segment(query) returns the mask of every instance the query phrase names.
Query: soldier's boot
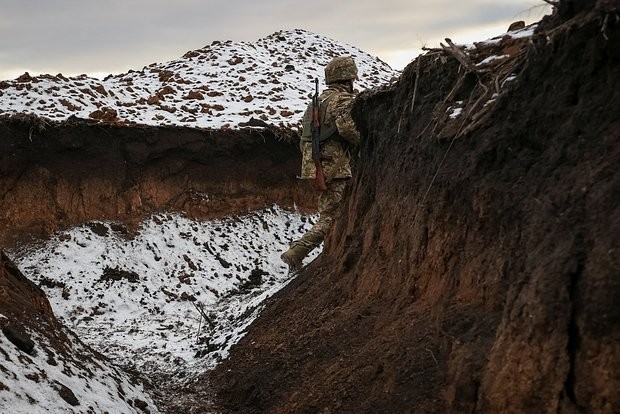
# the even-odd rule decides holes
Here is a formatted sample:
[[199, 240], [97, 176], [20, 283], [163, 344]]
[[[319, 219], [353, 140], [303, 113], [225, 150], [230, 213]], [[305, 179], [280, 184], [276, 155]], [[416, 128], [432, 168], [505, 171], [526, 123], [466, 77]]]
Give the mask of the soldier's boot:
[[298, 271], [302, 268], [303, 264], [303, 260], [308, 254], [312, 249], [298, 244], [293, 244], [289, 249], [280, 256], [282, 261], [288, 265], [290, 271]]

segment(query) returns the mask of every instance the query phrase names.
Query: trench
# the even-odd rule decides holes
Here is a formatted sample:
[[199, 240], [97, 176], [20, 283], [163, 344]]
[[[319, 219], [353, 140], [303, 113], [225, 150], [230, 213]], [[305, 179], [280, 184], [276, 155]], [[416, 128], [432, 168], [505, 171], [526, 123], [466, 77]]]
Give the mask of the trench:
[[[604, 14], [591, 13], [568, 21], [550, 34], [535, 35], [514, 83], [498, 96], [488, 118], [462, 136], [440, 120], [450, 99], [473, 90], [457, 60], [431, 54], [408, 66], [394, 86], [360, 96], [352, 112], [363, 138], [354, 174], [339, 219], [326, 239], [324, 252], [300, 277], [280, 292], [227, 359], [208, 377], [216, 389], [218, 399], [230, 412], [455, 412], [546, 412], [567, 412], [576, 407], [586, 412], [614, 412], [620, 402], [612, 390], [618, 384], [603, 361], [618, 365], [618, 312], [613, 310], [609, 297], [618, 294], [617, 267], [607, 252], [617, 251], [616, 236], [620, 230], [618, 121], [614, 109], [620, 98], [611, 80], [619, 77], [620, 55], [613, 45], [620, 34], [617, 22], [606, 27], [606, 37], [600, 34]], [[568, 405], [557, 400], [565, 392]]]
[[[207, 306], [208, 311], [223, 318], [201, 329], [192, 328], [186, 333], [197, 341], [188, 345], [197, 354], [176, 368], [165, 360], [159, 367], [150, 366], [150, 354], [162, 351], [156, 347], [135, 358], [122, 342], [100, 340], [124, 327], [117, 316], [117, 328], [101, 331], [96, 322], [81, 324], [79, 329], [84, 341], [105, 354], [132, 377], [140, 379], [162, 410], [172, 403], [205, 404], [212, 399], [211, 392], [200, 391], [201, 400], [187, 399], [186, 384], [191, 364], [213, 364], [224, 343], [230, 342], [226, 331], [238, 330], [260, 307], [259, 298], [285, 281], [277, 260], [270, 266], [267, 255], [277, 254], [281, 243], [305, 225], [299, 218], [315, 212], [314, 193], [298, 179], [300, 160], [296, 131], [269, 128], [215, 131], [193, 129], [103, 125], [75, 119], [59, 124], [32, 117], [13, 117], [0, 120], [0, 188], [2, 211], [0, 218], [0, 245], [4, 251], [12, 252], [35, 283], [47, 289], [50, 300], [64, 309], [55, 311], [69, 326], [78, 322], [72, 315], [77, 309], [69, 299], [82, 296], [82, 306], [93, 305], [93, 317], [106, 310], [80, 290], [81, 280], [64, 279], [58, 260], [75, 261], [74, 253], [59, 251], [53, 240], [64, 241], [64, 245], [92, 246], [93, 240], [110, 245], [124, 245], [125, 253], [119, 251], [118, 263], [125, 262], [136, 237], [145, 225], [159, 225], [169, 238], [174, 236], [180, 222], [192, 233], [195, 243], [204, 243], [206, 251], [186, 260], [185, 278], [207, 277], [210, 273], [205, 267], [205, 257], [215, 256], [216, 268], [253, 271], [247, 281], [227, 292], [212, 291], [221, 297], [221, 304]], [[252, 240], [240, 241], [243, 248], [252, 249], [266, 230], [277, 233], [274, 251], [256, 250], [253, 262], [226, 260], [220, 254], [227, 254], [229, 242], [218, 245], [206, 236], [215, 229], [208, 223], [224, 219], [220, 227], [258, 220], [263, 223]], [[110, 264], [88, 289], [95, 292], [105, 283], [110, 287], [144, 285], [146, 269], [136, 272]], [[43, 299], [25, 296], [1, 312], [11, 315], [11, 310], [30, 309]], [[95, 258], [84, 269], [73, 268], [77, 276], [89, 281], [89, 273], [98, 272]], [[194, 308], [185, 309], [190, 302], [178, 302], [178, 313], [194, 317]], [[297, 227], [278, 230], [279, 216], [286, 217]], [[233, 304], [245, 300], [248, 304], [242, 314], [236, 316]], [[163, 291], [174, 301], [182, 300], [172, 287]], [[43, 310], [52, 325], [57, 323], [49, 305]], [[149, 244], [151, 254], [161, 257], [161, 252]], [[184, 334], [174, 333], [169, 340], [177, 342]], [[106, 274], [120, 275], [118, 280], [106, 279]], [[241, 239], [242, 235], [232, 227], [229, 232]], [[152, 296], [155, 292], [152, 288], [144, 297]], [[86, 259], [86, 253], [75, 252]], [[154, 310], [151, 319], [158, 319]]]
[[[617, 115], [620, 99], [615, 80], [620, 78], [619, 29], [613, 10], [575, 16], [595, 3], [563, 2], [559, 15], [543, 23], [549, 31], [533, 38], [516, 81], [497, 98], [491, 115], [462, 136], [436, 119], [458, 88], [466, 96], [474, 87], [457, 60], [434, 55], [406, 68], [396, 85], [361, 95], [352, 111], [363, 139], [338, 221], [327, 237], [322, 255], [275, 295], [226, 360], [212, 372], [200, 374], [176, 390], [166, 407], [168, 413], [201, 412], [200, 400], [208, 395], [222, 412], [264, 413], [319, 412], [389, 413], [397, 412], [564, 413], [576, 408], [586, 412], [617, 413], [620, 323], [617, 251], [620, 228], [620, 125]], [[11, 124], [9, 128], [17, 139], [3, 143], [3, 170], [3, 191], [24, 187], [50, 209], [16, 213], [19, 230], [46, 232], [86, 220], [110, 217], [130, 221], [156, 210], [175, 207], [197, 217], [209, 217], [271, 203], [313, 209], [310, 197], [295, 180], [298, 164], [295, 144], [278, 140], [278, 133], [244, 131], [228, 142], [232, 132], [91, 127], [88, 131], [102, 143], [120, 133], [113, 145], [123, 151], [98, 149], [100, 166], [110, 162], [115, 168], [101, 169], [113, 184], [87, 185], [80, 172], [68, 172], [28, 151], [30, 138], [40, 150], [46, 130]], [[105, 187], [114, 207], [96, 208], [98, 198], [84, 191], [80, 207], [31, 183], [69, 183], [70, 190]], [[49, 131], [57, 155], [81, 154], [80, 125]], [[12, 197], [12, 211], [33, 202], [25, 193]], [[4, 214], [2, 239], [11, 240], [16, 234], [6, 230], [10, 219]], [[203, 194], [216, 195], [217, 202], [204, 203]], [[188, 188], [186, 174], [194, 179]]]
[[315, 210], [315, 202], [305, 186], [297, 178], [300, 158], [295, 131], [277, 129], [207, 130], [176, 128], [102, 125], [79, 120], [62, 123], [50, 123], [33, 117], [12, 117], [0, 121], [0, 191], [4, 211], [0, 217], [0, 241], [6, 248], [29, 238], [45, 237], [57, 231], [94, 220], [122, 221], [132, 227], [151, 214], [164, 211], [181, 211], [189, 217], [206, 219], [257, 210], [276, 204], [284, 208], [308, 212]]

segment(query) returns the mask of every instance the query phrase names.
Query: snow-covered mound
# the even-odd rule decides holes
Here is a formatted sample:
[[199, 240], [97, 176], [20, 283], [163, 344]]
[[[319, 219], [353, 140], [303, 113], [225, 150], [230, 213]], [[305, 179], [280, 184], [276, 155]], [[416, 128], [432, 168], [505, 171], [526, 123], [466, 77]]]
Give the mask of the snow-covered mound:
[[87, 346], [74, 333], [58, 322], [43, 291], [26, 278], [4, 252], [0, 251], [0, 413], [30, 414], [47, 413], [156, 413], [157, 408], [140, 383], [114, 365], [111, 361]]
[[[10, 342], [5, 335], [0, 334], [0, 350], [3, 355], [0, 367], [2, 371], [0, 385], [0, 411], [4, 413], [34, 414], [61, 413], [91, 413], [115, 412], [130, 413], [157, 412], [156, 407], [141, 385], [133, 384], [124, 372], [110, 365], [106, 360], [92, 356], [92, 352], [81, 343], [75, 336], [71, 335], [70, 352], [75, 355], [79, 355], [82, 361], [66, 357], [51, 346], [45, 346], [29, 355], [20, 350]], [[31, 339], [38, 344], [45, 344], [45, 338], [33, 332], [28, 332]], [[0, 320], [5, 317], [0, 314]]]
[[313, 78], [324, 79], [323, 67], [335, 55], [348, 55], [355, 58], [361, 76], [356, 85], [359, 90], [377, 87], [387, 82], [398, 73], [382, 61], [356, 48], [304, 30], [278, 31], [254, 43], [225, 41], [216, 41], [201, 49], [188, 52], [180, 59], [164, 63], [154, 63], [140, 70], [106, 77], [100, 80], [83, 75], [75, 77], [44, 75], [33, 77], [26, 73], [14, 80], [0, 82], [0, 115], [32, 114], [55, 121], [67, 120], [70, 116], [107, 122], [154, 125], [178, 125], [205, 128], [237, 128], [243, 126], [253, 118], [277, 126], [299, 128], [302, 113], [314, 88]]
[[134, 365], [142, 371], [174, 372], [210, 368], [227, 355], [229, 348], [241, 338], [245, 329], [258, 314], [262, 301], [291, 280], [286, 267], [278, 258], [293, 238], [298, 238], [312, 223], [309, 217], [273, 207], [266, 210], [223, 220], [198, 222], [176, 215], [156, 215], [145, 221], [137, 234], [131, 237], [124, 232], [122, 227], [113, 223], [94, 222], [61, 234], [30, 252], [13, 252], [16, 263], [27, 277], [43, 288], [59, 320], [76, 332], [82, 340], [122, 365]]

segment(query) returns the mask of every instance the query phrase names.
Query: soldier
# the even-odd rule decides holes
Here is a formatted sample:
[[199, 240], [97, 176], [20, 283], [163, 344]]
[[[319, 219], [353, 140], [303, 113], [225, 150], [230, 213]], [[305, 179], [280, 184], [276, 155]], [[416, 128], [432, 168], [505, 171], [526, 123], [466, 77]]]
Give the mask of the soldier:
[[[327, 190], [319, 192], [318, 199], [319, 219], [308, 232], [303, 235], [301, 239], [292, 242], [288, 250], [281, 255], [281, 259], [294, 271], [298, 271], [302, 266], [303, 260], [312, 250], [320, 245], [333, 222], [338, 211], [346, 183], [351, 178], [350, 149], [359, 143], [359, 134], [351, 117], [350, 112], [351, 103], [354, 97], [353, 81], [357, 79], [358, 70], [352, 57], [335, 57], [325, 66], [325, 80], [328, 87], [319, 97], [321, 131], [325, 131], [336, 125], [335, 133], [321, 143], [321, 156]], [[310, 105], [304, 114], [302, 135], [300, 143], [302, 158], [301, 179], [314, 179], [316, 170], [312, 155], [312, 136], [311, 132], [312, 114], [312, 105]]]

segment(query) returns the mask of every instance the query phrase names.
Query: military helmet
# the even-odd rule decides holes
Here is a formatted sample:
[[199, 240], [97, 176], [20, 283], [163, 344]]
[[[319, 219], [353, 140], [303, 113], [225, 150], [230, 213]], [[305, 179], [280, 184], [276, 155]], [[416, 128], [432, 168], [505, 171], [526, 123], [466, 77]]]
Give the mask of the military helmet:
[[358, 79], [357, 75], [358, 71], [354, 59], [351, 57], [340, 56], [332, 59], [325, 67], [325, 78], [326, 84], [330, 84], [334, 82], [352, 80]]

